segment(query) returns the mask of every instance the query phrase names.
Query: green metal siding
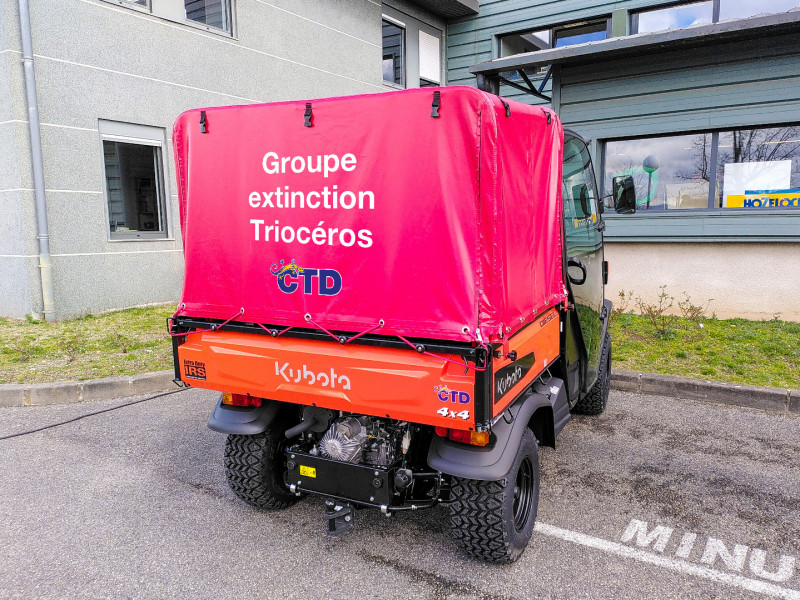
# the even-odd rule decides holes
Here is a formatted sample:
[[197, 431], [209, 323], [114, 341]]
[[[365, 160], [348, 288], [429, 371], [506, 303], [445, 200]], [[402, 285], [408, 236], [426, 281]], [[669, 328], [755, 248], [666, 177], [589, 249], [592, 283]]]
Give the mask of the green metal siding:
[[725, 44], [691, 52], [671, 52], [647, 56], [637, 60], [608, 61], [600, 65], [562, 66], [560, 118], [585, 136], [597, 139], [743, 126], [774, 124], [800, 121], [800, 35], [754, 40], [748, 44]]
[[[800, 123], [800, 35], [787, 35], [755, 40], [747, 44], [721, 44], [693, 52], [664, 52], [634, 60], [627, 59], [580, 66], [562, 66], [558, 75], [561, 87], [555, 91], [555, 105], [564, 124], [595, 143], [591, 144], [600, 177], [599, 141], [612, 138], [635, 137], [713, 129]], [[534, 4], [524, 0], [483, 0], [477, 17], [460, 19], [447, 25], [448, 84], [475, 84], [475, 77], [468, 72], [469, 66], [496, 57], [495, 35], [517, 31], [530, 30], [610, 15], [614, 12], [670, 4], [662, 1], [551, 0]], [[606, 237], [611, 241], [800, 241], [800, 210], [766, 214], [704, 211], [690, 215], [676, 212], [608, 218]], [[537, 100], [514, 92], [515, 98], [531, 103]]]
[[669, 4], [675, 0], [630, 0], [626, 1], [600, 0], [552, 0], [541, 2], [532, 2], [528, 0], [481, 0], [478, 16], [454, 20], [448, 24], [447, 56], [448, 60], [448, 83], [453, 84], [463, 84], [474, 85], [474, 76], [467, 71], [470, 65], [495, 58], [495, 37], [500, 34], [539, 29], [585, 20], [611, 16], [614, 10], [632, 10]]

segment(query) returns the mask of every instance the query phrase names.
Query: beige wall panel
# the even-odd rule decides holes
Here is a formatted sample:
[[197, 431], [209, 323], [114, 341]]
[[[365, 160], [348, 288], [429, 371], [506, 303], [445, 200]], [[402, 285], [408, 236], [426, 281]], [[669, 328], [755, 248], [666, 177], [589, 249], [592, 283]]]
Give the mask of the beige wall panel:
[[800, 244], [715, 243], [608, 243], [606, 247], [606, 258], [611, 265], [606, 295], [613, 301], [617, 300], [619, 291], [629, 291], [649, 302], [655, 302], [660, 285], [666, 285], [667, 292], [677, 300], [682, 299], [684, 290], [696, 305], [713, 298], [709, 310], [721, 318], [771, 319], [778, 313], [783, 320], [800, 321]]

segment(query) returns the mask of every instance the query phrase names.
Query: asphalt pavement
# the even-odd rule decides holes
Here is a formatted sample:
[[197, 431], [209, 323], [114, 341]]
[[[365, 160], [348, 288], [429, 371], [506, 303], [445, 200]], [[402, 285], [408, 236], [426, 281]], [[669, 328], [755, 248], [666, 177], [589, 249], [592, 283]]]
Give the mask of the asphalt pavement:
[[[310, 598], [553, 599], [746, 598], [800, 598], [800, 417], [678, 399], [613, 392], [604, 416], [575, 418], [558, 438], [558, 448], [541, 450], [542, 482], [537, 529], [521, 561], [509, 566], [486, 565], [465, 555], [450, 538], [447, 507], [387, 517], [372, 511], [358, 511], [355, 532], [341, 539], [324, 536], [321, 499], [307, 498], [283, 512], [260, 512], [238, 501], [227, 488], [222, 468], [223, 438], [205, 427], [215, 394], [188, 390], [93, 416], [47, 430], [0, 441], [0, 598]], [[0, 436], [21, 432], [136, 400], [130, 398], [68, 405], [0, 409]]]

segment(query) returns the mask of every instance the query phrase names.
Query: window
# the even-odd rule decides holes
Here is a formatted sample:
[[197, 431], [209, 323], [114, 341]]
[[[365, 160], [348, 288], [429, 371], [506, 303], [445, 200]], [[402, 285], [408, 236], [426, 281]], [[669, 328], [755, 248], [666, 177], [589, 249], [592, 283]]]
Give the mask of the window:
[[164, 138], [163, 129], [106, 121], [100, 121], [102, 143], [105, 190], [110, 240], [158, 239], [167, 237], [166, 196], [163, 164]]
[[500, 57], [558, 47], [562, 47], [606, 39], [608, 35], [609, 22], [608, 18], [595, 21], [586, 22], [569, 25], [505, 35], [499, 38], [500, 46]]
[[716, 208], [776, 208], [797, 207], [800, 203], [800, 126], [719, 132], [715, 203]]
[[584, 143], [576, 138], [566, 134], [564, 146], [562, 181], [562, 193], [566, 235], [568, 247], [576, 240], [587, 239], [593, 235], [589, 233], [592, 225], [598, 222], [597, 210], [597, 199], [590, 155]]
[[718, 0], [720, 4], [719, 13], [719, 20], [724, 20], [734, 18], [745, 18], [767, 13], [778, 13], [785, 12], [800, 7], [800, 0], [769, 0], [766, 2], [763, 0]]
[[[584, 22], [575, 24], [506, 35], [499, 37], [499, 53], [501, 57], [547, 49], [567, 46], [606, 39], [609, 33], [610, 19], [602, 19], [597, 21]], [[531, 70], [525, 70], [529, 76], [543, 75], [547, 70], [547, 65]], [[508, 78], [514, 81], [521, 79], [519, 74], [509, 74]]]
[[405, 72], [404, 59], [405, 29], [395, 22], [384, 19], [382, 22], [383, 42], [383, 59], [382, 64], [383, 78], [383, 82], [403, 87], [405, 86]]
[[554, 47], [561, 47], [580, 44], [588, 42], [606, 39], [608, 26], [607, 20], [603, 20], [594, 22], [553, 29]]
[[184, 0], [184, 3], [187, 19], [211, 27], [230, 32], [230, 8], [227, 0]]
[[426, 33], [425, 31], [419, 30], [419, 63], [420, 87], [438, 86], [441, 82], [441, 58], [440, 37]]
[[770, 0], [766, 2], [762, 0], [708, 0], [700, 2], [690, 2], [659, 9], [641, 11], [632, 13], [630, 22], [632, 34], [653, 32], [704, 24], [708, 24], [734, 18], [745, 18], [767, 13], [776, 13], [785, 12], [800, 7], [800, 0]]
[[608, 141], [605, 145], [604, 191], [611, 194], [614, 178], [629, 176], [633, 178], [637, 203], [636, 212], [690, 209], [761, 209], [792, 208], [800, 206], [800, 125], [708, 132], [643, 139]]
[[631, 33], [645, 33], [685, 27], [702, 24], [709, 24], [713, 22], [714, 3], [710, 0], [705, 2], [699, 2], [660, 9], [639, 12], [631, 14]]

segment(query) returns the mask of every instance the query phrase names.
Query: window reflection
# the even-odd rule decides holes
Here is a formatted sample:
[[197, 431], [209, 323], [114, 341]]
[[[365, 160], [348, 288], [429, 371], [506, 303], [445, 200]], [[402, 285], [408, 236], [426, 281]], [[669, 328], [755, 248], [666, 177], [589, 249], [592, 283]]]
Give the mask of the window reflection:
[[644, 33], [660, 31], [670, 29], [687, 27], [692, 25], [707, 24], [712, 23], [713, 13], [713, 1], [701, 2], [676, 6], [664, 9], [645, 11], [633, 14], [631, 18], [631, 33]]
[[607, 22], [604, 20], [578, 26], [555, 29], [553, 32], [555, 39], [554, 47], [562, 47], [606, 39], [607, 35]]
[[630, 24], [632, 34], [654, 32], [686, 27], [694, 25], [708, 24], [729, 19], [751, 17], [762, 14], [774, 14], [800, 8], [800, 0], [719, 0], [719, 15], [715, 21], [714, 16], [713, 1], [707, 0], [686, 3], [661, 9], [647, 10], [632, 13]]
[[383, 50], [382, 59], [382, 65], [383, 81], [401, 86], [405, 85], [404, 52], [404, 29], [393, 23], [383, 20], [382, 23], [382, 33], [383, 39], [382, 46]]
[[[549, 49], [556, 47], [562, 47], [606, 39], [608, 35], [609, 22], [608, 18], [595, 21], [577, 24], [504, 35], [499, 38], [499, 55], [503, 57]], [[527, 76], [532, 79], [543, 76], [548, 70], [547, 64], [533, 68], [524, 69]], [[508, 79], [519, 83], [523, 83], [522, 79], [517, 72], [511, 72], [503, 75]]]
[[722, 20], [733, 18], [745, 18], [755, 16], [761, 14], [786, 12], [793, 9], [800, 7], [800, 0], [770, 0], [766, 2], [763, 0], [720, 0], [720, 14], [719, 19]]
[[711, 134], [700, 134], [610, 142], [606, 144], [605, 165], [605, 189], [607, 194], [612, 188], [611, 182], [613, 177], [633, 176], [637, 201], [637, 211], [702, 208], [708, 208]]
[[[634, 181], [637, 212], [682, 209], [766, 209], [800, 207], [800, 125], [770, 128], [758, 128], [632, 140], [608, 141], [605, 147], [604, 189], [606, 194], [611, 192], [613, 178], [631, 176]], [[709, 195], [713, 198], [709, 207]]]
[[715, 206], [725, 208], [761, 208], [794, 207], [800, 205], [800, 127], [783, 127], [720, 132], [719, 138], [717, 178]]

